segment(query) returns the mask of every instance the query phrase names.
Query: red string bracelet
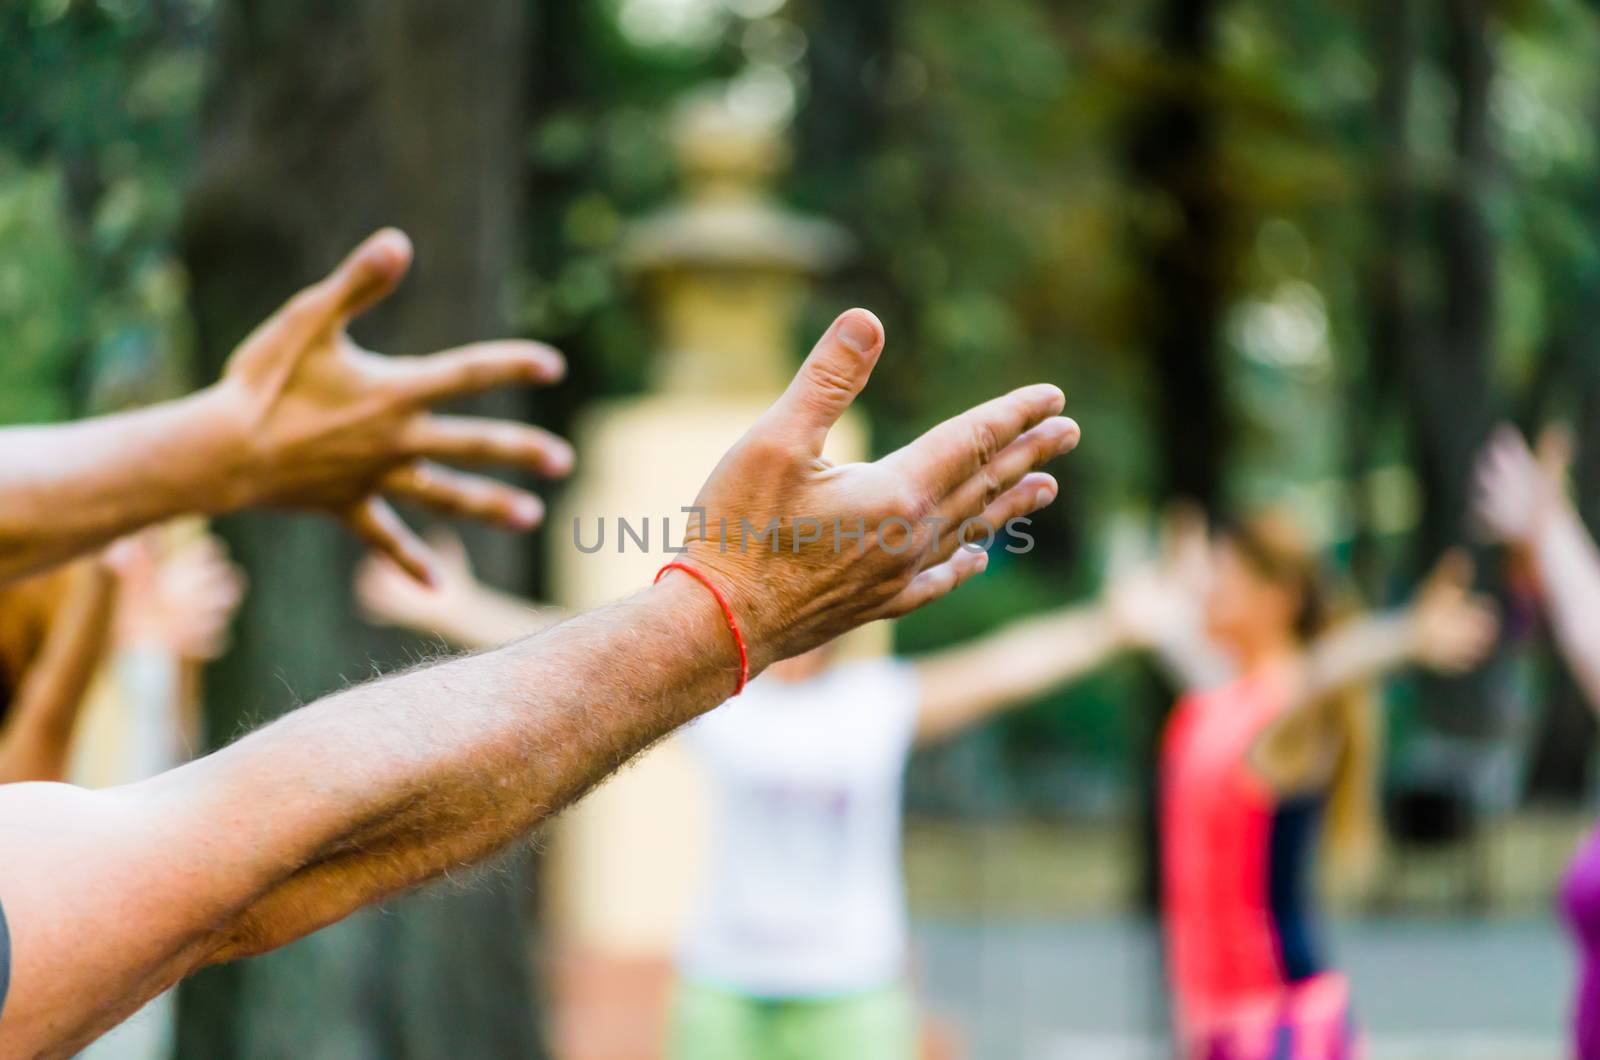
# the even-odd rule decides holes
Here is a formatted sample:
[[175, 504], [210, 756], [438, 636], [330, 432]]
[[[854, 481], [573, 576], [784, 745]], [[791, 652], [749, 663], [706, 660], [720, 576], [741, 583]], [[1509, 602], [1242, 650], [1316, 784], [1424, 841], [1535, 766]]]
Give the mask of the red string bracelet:
[[737, 648], [740, 666], [740, 674], [733, 695], [737, 696], [744, 690], [749, 678], [749, 664], [746, 644], [731, 606], [721, 590], [702, 572], [682, 562], [669, 562], [660, 568], [653, 582], [658, 583], [665, 574], [673, 570], [678, 570], [694, 578], [707, 588], [719, 605], [730, 630]]

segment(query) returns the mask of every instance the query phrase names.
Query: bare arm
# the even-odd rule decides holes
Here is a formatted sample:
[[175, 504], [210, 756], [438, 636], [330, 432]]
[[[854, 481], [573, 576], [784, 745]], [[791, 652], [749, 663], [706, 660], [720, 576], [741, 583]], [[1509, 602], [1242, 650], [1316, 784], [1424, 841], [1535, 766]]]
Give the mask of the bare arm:
[[1563, 655], [1591, 705], [1600, 710], [1600, 553], [1576, 512], [1568, 504], [1542, 524], [1532, 548], [1556, 639]]
[[1021, 620], [970, 643], [915, 659], [922, 695], [915, 734], [920, 743], [941, 739], [1003, 710], [1054, 689], [1095, 668], [1127, 644], [1119, 629], [1100, 606], [1086, 605]]
[[[729, 695], [737, 670], [730, 634], [708, 592], [685, 575], [674, 575], [634, 597], [486, 655], [457, 660], [355, 689], [304, 708], [221, 752], [142, 784], [92, 793], [57, 784], [0, 787], [0, 895], [13, 930], [13, 993], [0, 1014], [0, 1052], [64, 1056], [187, 972], [204, 964], [271, 948], [338, 919], [361, 905], [471, 863], [519, 838], [658, 737]], [[1077, 443], [1077, 426], [1057, 415], [1063, 400], [1054, 386], [1025, 388], [949, 421], [878, 463], [829, 467], [820, 457], [825, 434], [864, 384], [883, 342], [876, 320], [855, 312], [844, 316], [812, 353], [792, 387], [720, 463], [697, 500], [710, 526], [778, 523], [783, 549], [720, 547], [716, 539], [691, 533], [685, 558], [722, 587], [749, 642], [754, 672], [869, 621], [905, 613], [943, 595], [982, 568], [982, 557], [960, 552], [936, 527], [978, 516], [999, 526], [1054, 499], [1055, 481], [1033, 469]], [[862, 548], [838, 548], [798, 533], [800, 520], [857, 522], [867, 527]]]
[[321, 510], [341, 519], [368, 544], [426, 579], [431, 557], [390, 508], [386, 497], [408, 500], [522, 529], [532, 528], [543, 513], [538, 498], [492, 480], [448, 471], [430, 461], [505, 462], [552, 474], [564, 473], [572, 459], [566, 444], [530, 426], [470, 418], [429, 415], [429, 405], [507, 382], [547, 382], [561, 375], [562, 361], [551, 349], [525, 342], [482, 343], [421, 358], [385, 358], [358, 348], [345, 332], [348, 321], [384, 298], [399, 284], [410, 262], [410, 245], [399, 232], [384, 231], [364, 242], [327, 279], [302, 291], [246, 339], [234, 353], [220, 382], [190, 397], [135, 412], [63, 425], [0, 429], [0, 582], [42, 568], [151, 524], [185, 512], [217, 513], [255, 504]]
[[1498, 538], [1526, 552], [1533, 560], [1558, 646], [1592, 707], [1600, 711], [1600, 552], [1567, 497], [1563, 481], [1566, 457], [1562, 436], [1550, 431], [1541, 439], [1538, 458], [1514, 430], [1504, 426], [1497, 431], [1479, 460], [1477, 510], [1481, 523]]
[[183, 512], [221, 511], [233, 507], [243, 459], [238, 433], [216, 391], [211, 390], [142, 410], [61, 425], [0, 428], [0, 580], [26, 574], [104, 544], [124, 533]]
[[1299, 701], [1313, 704], [1342, 689], [1363, 683], [1402, 666], [1416, 664], [1438, 672], [1459, 673], [1475, 667], [1492, 646], [1499, 629], [1492, 603], [1470, 592], [1474, 567], [1463, 552], [1446, 553], [1424, 581], [1409, 606], [1392, 612], [1365, 616], [1343, 623], [1318, 639], [1309, 650]]
[[1203, 511], [1187, 503], [1175, 503], [1164, 513], [1160, 554], [1155, 559], [1137, 558], [1140, 546], [1126, 537], [1113, 543], [1104, 595], [1105, 610], [1130, 646], [1149, 651], [1173, 683], [1183, 688], [1204, 688], [1228, 680], [1232, 665], [1206, 635], [1202, 611], [1210, 558], [1209, 535]]
[[416, 632], [431, 632], [454, 645], [471, 650], [485, 650], [534, 634], [557, 624], [568, 616], [567, 612], [556, 606], [541, 606], [488, 586], [479, 585], [465, 609], [438, 615], [432, 629], [417, 628]]
[[475, 577], [462, 542], [453, 535], [433, 535], [429, 541], [437, 557], [434, 585], [423, 586], [382, 556], [369, 557], [356, 572], [354, 593], [365, 617], [371, 622], [403, 628], [422, 635], [440, 638], [452, 645], [471, 650], [491, 649], [543, 630], [568, 617], [560, 607], [542, 606], [483, 584]]
[[65, 774], [66, 764], [78, 716], [107, 644], [114, 599], [114, 577], [99, 559], [82, 563], [71, 572], [38, 655], [27, 667], [0, 732], [0, 784], [28, 780], [60, 780]]

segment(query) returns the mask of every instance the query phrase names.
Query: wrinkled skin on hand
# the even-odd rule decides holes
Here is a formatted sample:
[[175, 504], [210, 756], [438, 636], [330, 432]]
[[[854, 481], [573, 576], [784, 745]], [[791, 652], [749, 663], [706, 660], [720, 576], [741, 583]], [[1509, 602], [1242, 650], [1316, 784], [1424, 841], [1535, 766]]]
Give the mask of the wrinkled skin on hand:
[[874, 462], [833, 466], [821, 456], [827, 434], [865, 385], [884, 345], [883, 327], [872, 314], [856, 308], [840, 316], [818, 343], [787, 390], [719, 463], [694, 502], [705, 515], [691, 519], [685, 560], [715, 578], [727, 594], [750, 645], [753, 669], [802, 652], [864, 622], [902, 615], [942, 596], [985, 567], [986, 552], [962, 545], [957, 532], [965, 520], [978, 519], [994, 530], [1053, 501], [1058, 484], [1036, 468], [1077, 445], [1078, 424], [1060, 415], [1064, 394], [1052, 385], [1021, 388], [944, 422], [900, 450]]

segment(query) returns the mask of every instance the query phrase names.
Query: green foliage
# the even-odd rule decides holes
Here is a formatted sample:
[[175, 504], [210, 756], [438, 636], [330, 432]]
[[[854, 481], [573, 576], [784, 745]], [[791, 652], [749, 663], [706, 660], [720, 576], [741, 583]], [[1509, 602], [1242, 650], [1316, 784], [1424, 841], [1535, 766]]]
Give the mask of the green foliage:
[[144, 402], [180, 388], [188, 365], [183, 281], [171, 252], [198, 103], [205, 27], [211, 4], [202, 0], [30, 0], [0, 7], [0, 320], [9, 350], [0, 371], [0, 420], [11, 422], [56, 419], [72, 411]]

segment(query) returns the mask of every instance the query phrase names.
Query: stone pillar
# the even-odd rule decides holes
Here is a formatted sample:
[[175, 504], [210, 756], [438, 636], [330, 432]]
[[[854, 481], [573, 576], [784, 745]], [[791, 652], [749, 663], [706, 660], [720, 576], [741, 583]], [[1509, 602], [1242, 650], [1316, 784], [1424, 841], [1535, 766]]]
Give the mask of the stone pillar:
[[[630, 226], [621, 251], [655, 317], [660, 351], [651, 394], [594, 405], [573, 431], [581, 460], [573, 483], [549, 527], [555, 597], [566, 606], [583, 610], [615, 599], [646, 585], [683, 534], [689, 516], [682, 513], [722, 454], [781, 392], [805, 351], [793, 349], [797, 315], [818, 274], [844, 256], [849, 241], [835, 225], [787, 212], [772, 199], [771, 184], [787, 163], [787, 147], [779, 129], [736, 116], [716, 94], [684, 103], [675, 118], [673, 143], [683, 182], [682, 200]], [[560, 934], [563, 969], [557, 1032], [573, 1057], [652, 1056], [661, 1025], [645, 1011], [663, 1000], [673, 951], [696, 883], [705, 845], [705, 811], [693, 761], [677, 740], [667, 740], [563, 816], [551, 844], [551, 927]], [[867, 435], [860, 419], [848, 418], [832, 433], [829, 455], [840, 462], [866, 456]], [[888, 634], [881, 628], [853, 635], [852, 653], [884, 650]], [[620, 535], [620, 521], [648, 539], [645, 548]], [[629, 1039], [600, 1042], [595, 1036], [602, 1023]]]

